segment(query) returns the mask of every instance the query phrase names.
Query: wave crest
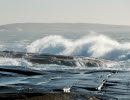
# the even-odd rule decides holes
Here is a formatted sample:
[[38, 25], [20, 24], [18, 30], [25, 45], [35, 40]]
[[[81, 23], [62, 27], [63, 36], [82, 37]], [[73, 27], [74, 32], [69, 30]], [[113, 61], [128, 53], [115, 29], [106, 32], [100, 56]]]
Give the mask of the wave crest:
[[72, 55], [79, 56], [86, 56], [102, 58], [108, 59], [121, 60], [125, 60], [130, 58], [130, 43], [119, 43], [119, 42], [108, 37], [104, 35], [100, 34], [101, 35], [98, 34], [94, 35], [89, 35], [77, 40], [73, 40], [67, 39], [61, 36], [57, 35], [53, 35], [45, 37], [41, 39], [35, 41], [26, 48], [27, 50], [27, 52], [38, 53], [45, 53], [56, 54], [65, 55], [69, 55], [74, 56]]
[[72, 42], [62, 37], [63, 36], [59, 36], [53, 35], [55, 36], [48, 36], [38, 40], [34, 41], [31, 45], [27, 46], [27, 52], [38, 53], [47, 53], [54, 54], [58, 54], [62, 52], [67, 48], [68, 48], [68, 47]]

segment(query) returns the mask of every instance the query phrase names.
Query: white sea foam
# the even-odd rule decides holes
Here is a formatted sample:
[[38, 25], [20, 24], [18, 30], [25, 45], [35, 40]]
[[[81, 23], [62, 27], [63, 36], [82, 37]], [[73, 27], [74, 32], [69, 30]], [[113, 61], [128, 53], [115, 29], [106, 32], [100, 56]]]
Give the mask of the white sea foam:
[[125, 60], [130, 59], [130, 43], [120, 43], [115, 40], [112, 39], [104, 35], [98, 34], [95, 34], [91, 35], [85, 36], [82, 38], [77, 40], [73, 40], [67, 39], [61, 36], [55, 35], [48, 36], [41, 39], [35, 41], [26, 48], [27, 50], [27, 52], [40, 53], [46, 53], [55, 54], [68, 55], [85, 56], [95, 57], [102, 58], [118, 60]]
[[32, 66], [32, 63], [31, 63], [24, 59], [20, 59], [8, 58], [0, 58], [0, 65], [5, 66], [3, 65], [10, 66], [22, 66], [27, 67], [28, 66]]
[[38, 40], [34, 41], [31, 45], [27, 46], [27, 52], [40, 53], [47, 53], [54, 54], [58, 54], [62, 52], [66, 49], [70, 47], [71, 47], [73, 42], [69, 40], [62, 37], [63, 36], [58, 36], [54, 35], [52, 36], [48, 36]]

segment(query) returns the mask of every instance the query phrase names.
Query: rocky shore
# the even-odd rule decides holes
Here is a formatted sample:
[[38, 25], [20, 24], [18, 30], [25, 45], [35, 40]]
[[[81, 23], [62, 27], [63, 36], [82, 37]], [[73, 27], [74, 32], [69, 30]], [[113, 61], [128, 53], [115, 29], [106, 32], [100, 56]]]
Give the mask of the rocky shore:
[[0, 100], [104, 100], [106, 99], [101, 99], [97, 97], [87, 95], [83, 94], [74, 94], [70, 93], [58, 94], [59, 93], [55, 94], [40, 93], [36, 94], [38, 93], [33, 93], [31, 94], [27, 93], [25, 94], [0, 94]]

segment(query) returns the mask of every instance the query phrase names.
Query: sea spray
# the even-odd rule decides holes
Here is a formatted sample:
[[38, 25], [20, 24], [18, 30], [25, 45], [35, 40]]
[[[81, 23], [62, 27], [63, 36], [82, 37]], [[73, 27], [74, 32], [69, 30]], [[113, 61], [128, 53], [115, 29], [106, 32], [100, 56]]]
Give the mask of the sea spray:
[[108, 37], [104, 35], [100, 34], [94, 34], [96, 35], [92, 35], [84, 36], [84, 37], [77, 40], [73, 40], [67, 39], [63, 37], [58, 35], [52, 36], [53, 35], [44, 37], [43, 38], [35, 41], [26, 47], [27, 51], [27, 52], [38, 53], [43, 54], [41, 53], [58, 54], [62, 55], [77, 56], [86, 56], [98, 58], [103, 58], [111, 60], [126, 60], [130, 58], [129, 56], [130, 54], [130, 43], [119, 43], [119, 42]]
[[67, 39], [66, 39], [61, 36], [54, 35], [52, 36], [48, 36], [38, 40], [34, 41], [33, 43], [28, 46], [27, 47], [27, 52], [38, 53], [47, 53], [54, 54], [58, 54], [62, 52], [67, 48], [72, 45], [72, 42]]

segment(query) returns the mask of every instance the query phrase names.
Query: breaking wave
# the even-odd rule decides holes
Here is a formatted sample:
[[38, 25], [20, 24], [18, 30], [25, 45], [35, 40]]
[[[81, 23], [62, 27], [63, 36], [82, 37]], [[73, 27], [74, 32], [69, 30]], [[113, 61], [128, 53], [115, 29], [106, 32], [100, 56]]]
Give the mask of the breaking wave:
[[42, 54], [43, 53], [55, 54], [77, 56], [86, 56], [99, 58], [103, 58], [113, 60], [126, 60], [130, 59], [130, 43], [121, 43], [106, 36], [101, 34], [95, 34], [97, 35], [92, 35], [84, 36], [84, 37], [77, 40], [67, 39], [61, 36], [57, 35], [55, 35], [47, 36], [41, 39], [39, 39], [35, 41], [26, 47], [27, 52], [38, 53]]

